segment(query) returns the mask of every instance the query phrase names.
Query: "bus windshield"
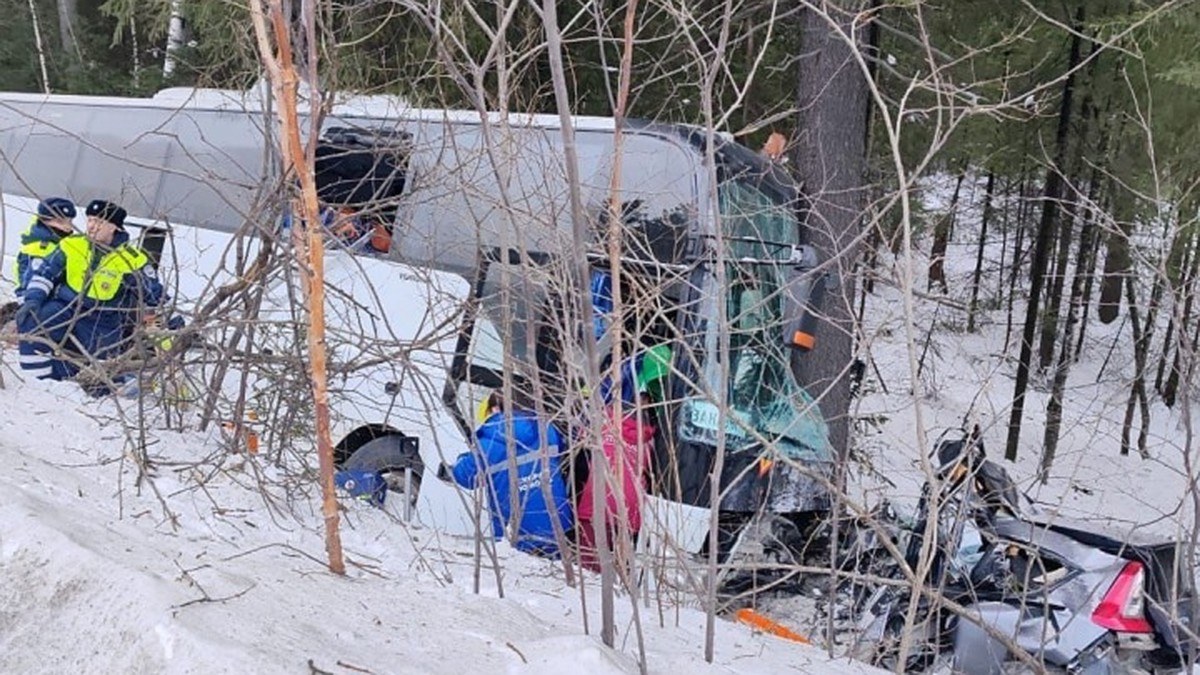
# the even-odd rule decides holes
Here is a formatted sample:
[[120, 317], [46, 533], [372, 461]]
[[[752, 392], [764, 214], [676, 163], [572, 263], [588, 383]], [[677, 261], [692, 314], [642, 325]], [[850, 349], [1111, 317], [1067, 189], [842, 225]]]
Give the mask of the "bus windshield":
[[[799, 228], [795, 212], [785, 204], [779, 204], [751, 182], [739, 179], [724, 181], [718, 188], [721, 228], [726, 246], [725, 324], [730, 330], [727, 378], [723, 391], [729, 412], [725, 415], [726, 443], [731, 451], [762, 451], [764, 441], [777, 452], [796, 459], [827, 460], [831, 458], [827, 426], [812, 396], [797, 382], [791, 366], [791, 353], [784, 340], [787, 265], [792, 245], [799, 244]], [[718, 322], [709, 321], [707, 330], [701, 376], [710, 395], [687, 400], [682, 407], [681, 431], [685, 439], [715, 445], [720, 416], [714, 397], [722, 385]], [[702, 316], [719, 316], [716, 293], [704, 293]]]

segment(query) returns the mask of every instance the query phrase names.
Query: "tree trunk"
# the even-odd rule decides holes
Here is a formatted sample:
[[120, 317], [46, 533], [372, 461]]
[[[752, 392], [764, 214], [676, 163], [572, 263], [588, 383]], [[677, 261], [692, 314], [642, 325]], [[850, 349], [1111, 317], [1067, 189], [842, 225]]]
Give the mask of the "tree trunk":
[[[1172, 255], [1167, 266], [1167, 273], [1171, 283], [1170, 290], [1174, 306], [1184, 308], [1181, 314], [1190, 312], [1190, 298], [1185, 291], [1193, 274], [1195, 259], [1193, 245], [1195, 236], [1192, 232], [1180, 230], [1176, 232], [1176, 242], [1172, 249]], [[1155, 391], [1162, 395], [1166, 389], [1166, 381], [1168, 374], [1168, 363], [1172, 361], [1172, 349], [1175, 336], [1177, 313], [1171, 312], [1159, 357], [1154, 387]], [[1186, 331], [1186, 324], [1178, 329]]]
[[978, 297], [987, 238], [989, 222], [993, 214], [993, 201], [995, 182], [995, 171], [991, 170], [987, 177], [975, 266], [973, 274], [971, 296], [968, 309], [967, 324], [967, 332], [976, 332], [975, 320], [977, 309]]
[[[1072, 168], [1068, 174], [1075, 177], [1075, 183], [1066, 186], [1068, 194], [1062, 195], [1065, 204], [1058, 206], [1061, 221], [1055, 232], [1058, 239], [1057, 256], [1047, 300], [1047, 310], [1043, 313], [1039, 351], [1039, 368], [1044, 369], [1050, 365], [1054, 357], [1055, 342], [1058, 337], [1058, 331], [1074, 225], [1080, 214], [1081, 203], [1079, 183], [1083, 174], [1081, 161], [1076, 158], [1071, 160]], [[1082, 120], [1074, 134], [1080, 139], [1079, 150], [1073, 154], [1084, 155], [1090, 126], [1095, 122], [1097, 116], [1091, 89], [1087, 85], [1100, 58], [1090, 58], [1096, 54], [1097, 45], [1093, 43], [1088, 56], [1090, 60], [1083, 86], [1085, 91], [1078, 117]], [[1102, 137], [1097, 156], [1104, 157], [1104, 145], [1106, 141]], [[1060, 171], [1067, 171], [1067, 167], [1060, 165]], [[1094, 191], [1089, 187], [1089, 201]]]
[[[592, 296], [587, 286], [590, 277], [589, 264], [586, 256], [589, 237], [589, 223], [585, 213], [577, 147], [571, 117], [571, 106], [567, 86], [567, 76], [563, 56], [562, 34], [557, 15], [557, 3], [553, 0], [542, 0], [542, 19], [556, 111], [561, 122], [561, 135], [567, 180], [574, 245], [574, 273], [583, 316], [593, 316]], [[602, 579], [601, 618], [601, 640], [611, 648], [615, 643], [615, 616], [613, 596], [614, 590], [611, 574], [605, 584]], [[582, 340], [585, 361], [583, 369], [590, 382], [600, 382], [599, 358], [595, 339]], [[601, 404], [593, 398], [590, 413], [593, 419], [603, 419], [605, 411], [594, 409]], [[604, 461], [602, 449], [598, 452], [594, 451], [592, 457]]]
[[[330, 571], [344, 576], [345, 566], [339, 531], [339, 515], [334, 486], [333, 445], [331, 441], [328, 402], [324, 308], [324, 243], [315, 183], [312, 153], [307, 152], [301, 138], [297, 94], [299, 80], [291, 42], [291, 27], [284, 14], [280, 0], [269, 0], [271, 26], [274, 36], [274, 52], [262, 6], [259, 2], [250, 2], [251, 13], [261, 58], [272, 82], [283, 147], [284, 176], [299, 181], [301, 194], [292, 212], [302, 214], [299, 224], [304, 234], [297, 233], [297, 254], [309, 323], [307, 327], [310, 377], [312, 387], [326, 548]], [[310, 36], [314, 36], [315, 12], [309, 3], [313, 0], [303, 0], [306, 5], [304, 30]], [[307, 60], [311, 76], [317, 65], [311, 54]], [[314, 107], [317, 99], [315, 90], [309, 93]]]
[[[1131, 259], [1128, 248], [1132, 224], [1127, 220], [1117, 220], [1117, 230], [1109, 233], [1107, 244], [1107, 253], [1102, 276], [1100, 297], [1096, 314], [1102, 323], [1108, 324], [1115, 320], [1119, 314], [1124, 278], [1129, 272]], [[1114, 208], [1119, 207], [1114, 203]], [[1128, 195], [1123, 196], [1128, 199]]]
[[1096, 274], [1096, 264], [1101, 238], [1096, 231], [1096, 222], [1104, 211], [1103, 208], [1093, 207], [1088, 216], [1087, 226], [1092, 227], [1091, 247], [1087, 259], [1088, 268], [1084, 281], [1084, 286], [1081, 301], [1082, 305], [1079, 331], [1074, 352], [1074, 357], [1077, 362], [1082, 352], [1087, 328], [1092, 296], [1095, 284]]
[[56, 5], [57, 9], [60, 44], [61, 50], [66, 54], [74, 54], [78, 57], [80, 53], [74, 30], [78, 15], [78, 0], [57, 0]]
[[[1086, 280], [1084, 296], [1085, 308], [1077, 346], [1075, 351], [1077, 360], [1082, 352], [1082, 346], [1087, 327], [1087, 317], [1096, 278], [1095, 267], [1101, 245], [1109, 247], [1101, 277], [1101, 291], [1096, 313], [1103, 324], [1111, 323], [1119, 313], [1120, 297], [1120, 282], [1110, 288], [1109, 275], [1113, 265], [1127, 265], [1127, 260], [1116, 260], [1112, 244], [1116, 232], [1110, 232], [1107, 238], [1098, 235], [1094, 238], [1090, 273]], [[1117, 122], [1115, 133], [1104, 123], [1101, 144], [1105, 149], [1102, 154], [1104, 165], [1093, 167], [1092, 187], [1100, 197], [1090, 199], [1093, 204], [1102, 204], [1091, 215], [1098, 219], [1105, 213], [1114, 213], [1118, 203], [1116, 197], [1118, 187], [1110, 170], [1102, 170], [1112, 166], [1113, 159], [1120, 152], [1122, 135], [1126, 119], [1123, 115]], [[1099, 187], [1101, 175], [1103, 175], [1103, 187]], [[1111, 108], [1111, 98], [1105, 109]], [[1117, 220], [1119, 228], [1121, 222]]]
[[877, 224], [872, 230], [867, 240], [863, 263], [861, 267], [863, 277], [859, 294], [858, 307], [855, 317], [856, 325], [862, 325], [865, 314], [867, 297], [873, 293], [878, 261], [878, 247], [882, 241], [880, 237], [881, 231]]
[[1154, 390], [1161, 396], [1168, 407], [1172, 406], [1174, 401], [1168, 402], [1164, 393], [1166, 387], [1167, 365], [1172, 353], [1171, 346], [1176, 328], [1175, 316], [1173, 314], [1169, 317], [1163, 340], [1162, 350], [1159, 356], [1154, 383]]
[[819, 401], [820, 409], [829, 426], [831, 445], [840, 456], [846, 457], [850, 446], [850, 367], [856, 330], [853, 319], [854, 271], [859, 249], [853, 244], [859, 229], [864, 200], [866, 118], [868, 83], [854, 53], [842, 35], [836, 33], [821, 13], [827, 14], [842, 33], [853, 36], [857, 44], [863, 44], [862, 25], [855, 17], [869, 5], [863, 0], [842, 0], [819, 2], [820, 12], [810, 8], [801, 17], [802, 51], [798, 66], [797, 98], [799, 139], [796, 145], [794, 165], [802, 185], [820, 187], [821, 192], [806, 195], [810, 202], [805, 225], [809, 243], [830, 260], [842, 283], [833, 292], [826, 295], [825, 320], [819, 324], [815, 337], [822, 353], [798, 359], [800, 380]]
[[993, 302], [998, 305], [1003, 293], [1005, 282], [1006, 261], [1008, 257], [1008, 252], [1010, 228], [1010, 210], [1012, 181], [1006, 179], [1002, 198], [1001, 219], [1000, 225], [1001, 233], [1001, 246], [997, 268], [997, 283]]
[[[1075, 359], [1072, 350], [1074, 332], [1079, 324], [1084, 304], [1083, 296], [1086, 279], [1090, 274], [1090, 257], [1095, 228], [1093, 219], [1088, 217], [1081, 228], [1075, 268], [1067, 311], [1067, 320], [1064, 329], [1047, 408], [1043, 444], [1043, 452], [1039, 473], [1042, 483], [1046, 482], [1055, 457], [1060, 434], [1063, 395], [1071, 366]], [[1072, 210], [1078, 211], [1077, 200]]]
[[[1058, 336], [1059, 322], [1073, 232], [1077, 200], [1073, 199], [1066, 205], [1057, 207], [1060, 213], [1056, 235], [1057, 254], [1055, 258], [1053, 273], [1049, 277], [1050, 284], [1046, 299], [1046, 310], [1042, 313], [1038, 355], [1038, 368], [1043, 371], [1050, 366], [1054, 358], [1054, 348]], [[1077, 189], [1071, 186], [1070, 191]]]
[[883, 243], [883, 235], [882, 226], [877, 223], [872, 229], [871, 235], [868, 239], [864, 256], [864, 267], [865, 275], [863, 287], [863, 296], [874, 294], [875, 280], [878, 269], [878, 249]]
[[131, 51], [131, 69], [134, 88], [140, 88], [141, 78], [141, 60], [136, 17], [132, 15], [129, 20], [130, 32], [131, 39], [130, 43]]
[[[879, 82], [879, 72], [881, 33], [881, 24], [877, 21], [872, 20], [867, 23], [866, 35], [867, 39], [863, 51], [864, 56], [868, 59], [866, 63], [870, 83], [878, 88]], [[870, 96], [864, 96], [862, 103], [864, 107], [864, 120], [863, 124], [864, 142], [864, 156], [870, 156], [872, 148], [873, 128], [875, 105]], [[882, 5], [884, 0], [869, 0], [867, 4], [871, 13], [875, 14]]]
[[[1128, 454], [1129, 446], [1129, 431], [1135, 399], [1141, 414], [1141, 424], [1137, 441], [1139, 453], [1143, 458], [1148, 457], [1147, 444], [1150, 422], [1150, 411], [1146, 383], [1146, 374], [1149, 350], [1156, 321], [1158, 308], [1166, 285], [1161, 276], [1156, 276], [1144, 320], [1140, 316], [1140, 308], [1137, 303], [1136, 292], [1137, 275], [1127, 274], [1125, 286], [1134, 336], [1134, 353], [1135, 371], [1122, 436], [1122, 454]], [[1166, 222], [1164, 228], [1172, 228], [1172, 222]]]
[[[623, 133], [629, 95], [634, 49], [634, 32], [638, 0], [630, 0], [626, 3], [623, 27], [623, 38], [616, 104], [614, 110], [613, 168], [609, 192], [609, 215], [607, 241], [615, 316], [620, 316], [624, 305], [621, 288], [623, 229], [619, 203], [621, 182]], [[609, 538], [604, 517], [594, 520], [594, 535], [600, 549], [602, 596], [602, 615], [615, 622], [613, 585], [618, 563], [609, 549], [619, 549]], [[595, 443], [592, 453], [592, 466], [600, 469], [593, 480], [595, 485], [604, 485], [606, 480], [615, 480], [617, 485], [624, 484], [620, 472], [623, 465], [618, 456], [614, 474], [607, 474], [615, 468], [607, 466], [602, 443]], [[619, 382], [621, 363], [621, 325], [614, 321], [612, 353], [612, 382]], [[596, 489], [593, 494], [594, 513], [603, 514], [606, 506], [605, 490]], [[622, 419], [620, 397], [613, 397], [616, 419]], [[636, 624], [639, 628], [639, 650], [643, 648], [637, 616], [637, 600], [632, 603]], [[628, 532], [611, 532], [613, 536], [625, 539], [624, 544], [630, 544]], [[646, 670], [645, 652], [640, 650], [642, 672]], [[626, 585], [627, 590], [636, 594], [634, 586]], [[610, 629], [609, 636], [616, 637]]]
[[1022, 177], [1018, 194], [1019, 202], [1016, 223], [1016, 232], [1012, 252], [1012, 261], [1009, 275], [1008, 296], [1006, 318], [1006, 328], [1003, 351], [1007, 352], [1010, 346], [1014, 322], [1013, 322], [1017, 280], [1021, 277], [1022, 250], [1026, 228], [1024, 214], [1027, 202], [1026, 198], [1027, 178]]
[[[1192, 383], [1191, 377], [1194, 371], [1197, 361], [1196, 357], [1197, 345], [1200, 345], [1200, 321], [1196, 321], [1190, 337], [1190, 342], [1187, 342], [1188, 337], [1185, 331], [1186, 325], [1180, 330], [1179, 348], [1176, 353], [1178, 368], [1178, 377], [1184, 381]], [[1185, 402], [1189, 398], [1187, 390], [1178, 394]], [[1194, 288], [1191, 292], [1193, 296], [1200, 292], [1199, 288]]]
[[948, 212], [939, 219], [935, 228], [927, 280], [927, 291], [932, 292], [935, 284], [939, 284], [943, 293], [948, 292], [944, 268], [945, 257], [957, 210], [962, 184], [966, 174], [965, 166], [957, 177]]
[[1069, 74], [1065, 80], [1056, 136], [1056, 163], [1048, 169], [1039, 232], [1035, 243], [1031, 274], [1031, 284], [1019, 357], [1005, 455], [1008, 460], [1016, 461], [1023, 413], [1039, 310], [1039, 304], [1044, 284], [1050, 244], [1056, 219], [1058, 202], [1062, 192], [1063, 177], [1060, 172], [1066, 161], [1076, 67], [1079, 61], [1082, 41], [1081, 34], [1085, 14], [1084, 5], [1080, 3], [1073, 21], [1073, 33], [1068, 64]]
[[163, 79], [171, 79], [176, 69], [177, 52], [183, 47], [185, 36], [182, 9], [183, 0], [170, 0], [170, 11], [163, 69]]
[[[801, 43], [797, 85], [797, 127], [800, 131], [794, 157], [800, 183], [815, 191], [806, 194], [808, 211], [803, 225], [807, 242], [826, 258], [841, 282], [825, 296], [825, 320], [818, 324], [815, 337], [822, 353], [793, 358], [799, 380], [814, 394], [828, 426], [831, 446], [841, 461], [835, 462], [834, 484], [840, 486], [845, 477], [841, 468], [851, 452], [850, 375], [857, 328], [854, 321], [855, 271], [858, 261], [857, 239], [866, 198], [866, 153], [869, 134], [867, 113], [871, 102], [869, 82], [855, 47], [866, 43], [864, 10], [877, 4], [872, 0], [825, 0], [803, 10], [800, 20]], [[836, 539], [838, 530], [836, 517], [831, 535]]]
[[1144, 379], [1146, 354], [1150, 332], [1150, 325], [1153, 320], [1153, 298], [1144, 327], [1141, 321], [1140, 310], [1137, 301], [1134, 275], [1125, 275], [1125, 287], [1134, 342], [1135, 372], [1123, 422], [1120, 449], [1120, 455], [1128, 455], [1131, 445], [1131, 432], [1135, 409], [1140, 406], [1141, 412], [1141, 425], [1138, 442], [1140, 455], [1146, 457], [1146, 440], [1149, 428], [1149, 410]]
[[30, 11], [32, 28], [41, 76], [43, 93], [47, 94], [51, 93], [46, 60], [46, 48], [42, 38], [40, 23], [35, 0], [28, 0], [28, 6]]
[[[1185, 334], [1190, 323], [1196, 295], [1197, 277], [1200, 272], [1200, 233], [1193, 234], [1191, 257], [1191, 261], [1186, 275], [1181, 283], [1179, 295], [1184, 296], [1184, 304], [1179, 327], [1181, 339], [1173, 340], [1168, 336], [1165, 341], [1168, 345], [1164, 346], [1164, 358], [1169, 345], [1173, 347], [1174, 355], [1169, 375], [1164, 383], [1161, 393], [1164, 402], [1169, 407], [1173, 407], [1177, 398], [1181, 375], [1182, 361], [1182, 341], [1186, 338]], [[1176, 344], [1170, 345], [1171, 341]]]

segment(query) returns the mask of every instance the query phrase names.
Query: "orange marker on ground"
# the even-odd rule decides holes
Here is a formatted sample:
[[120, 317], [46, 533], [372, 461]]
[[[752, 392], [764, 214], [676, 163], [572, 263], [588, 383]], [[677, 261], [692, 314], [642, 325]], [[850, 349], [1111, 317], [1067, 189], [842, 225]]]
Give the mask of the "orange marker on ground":
[[738, 621], [750, 626], [754, 629], [803, 644], [811, 644], [807, 638], [768, 618], [748, 608], [744, 608], [737, 611], [735, 616]]

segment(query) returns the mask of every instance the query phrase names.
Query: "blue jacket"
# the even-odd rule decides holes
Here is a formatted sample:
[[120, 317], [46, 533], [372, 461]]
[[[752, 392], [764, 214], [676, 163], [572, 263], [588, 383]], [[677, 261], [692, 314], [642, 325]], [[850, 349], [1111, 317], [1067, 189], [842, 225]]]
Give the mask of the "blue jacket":
[[[35, 218], [30, 226], [21, 236], [21, 247], [16, 259], [16, 280], [17, 284], [15, 293], [18, 298], [22, 297], [33, 273], [57, 247], [60, 240], [64, 235], [47, 226], [39, 218]], [[34, 255], [34, 250], [39, 251], [41, 255]]]
[[[563, 443], [559, 432], [551, 425], [546, 425], [545, 432], [548, 447], [544, 453], [540, 448], [539, 421], [534, 412], [518, 411], [512, 414], [513, 440], [510, 459], [505, 414], [497, 413], [486, 419], [476, 432], [479, 448], [460, 455], [452, 470], [457, 484], [467, 488], [485, 487], [495, 538], [503, 537], [505, 525], [512, 520], [514, 501], [517, 505], [519, 519], [516, 547], [520, 550], [554, 557], [559, 553], [554, 522], [556, 517], [561, 532], [567, 532], [573, 527], [573, 519], [570, 501], [560, 468]], [[516, 472], [515, 481], [510, 475], [510, 465], [515, 463]], [[512, 491], [515, 482], [515, 500]]]
[[[33, 306], [40, 322], [45, 326], [71, 324], [70, 332], [82, 349], [95, 358], [113, 357], [124, 348], [123, 342], [135, 326], [141, 309], [160, 305], [164, 300], [164, 291], [152, 266], [144, 263], [137, 269], [124, 273], [120, 278], [119, 285], [110, 299], [100, 300], [74, 290], [68, 282], [68, 258], [61, 241], [59, 246], [31, 276], [25, 291], [24, 302]], [[117, 230], [111, 247], [92, 245], [87, 277], [91, 278], [105, 255], [127, 244], [130, 237], [122, 230]], [[131, 254], [145, 256], [134, 247], [127, 247]]]
[[[319, 215], [323, 226], [327, 228], [332, 226], [337, 215], [337, 211], [331, 207], [327, 206], [321, 206], [319, 210]], [[297, 219], [303, 221], [302, 217], [298, 218], [294, 217], [290, 210], [285, 210], [281, 217], [280, 226], [281, 230], [286, 231], [291, 229]]]

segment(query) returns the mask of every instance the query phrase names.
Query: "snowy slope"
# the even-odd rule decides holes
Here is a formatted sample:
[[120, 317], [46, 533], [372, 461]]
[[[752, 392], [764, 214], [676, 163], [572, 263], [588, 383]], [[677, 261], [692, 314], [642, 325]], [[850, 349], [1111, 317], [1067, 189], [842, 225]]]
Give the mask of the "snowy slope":
[[[133, 464], [122, 460], [126, 441], [120, 427], [100, 420], [112, 414], [112, 400], [89, 401], [71, 384], [23, 383], [6, 374], [0, 405], [11, 411], [0, 427], [0, 672], [189, 673], [246, 672], [306, 672], [306, 662], [329, 672], [421, 673], [482, 672], [541, 673], [637, 673], [629, 598], [618, 598], [618, 652], [584, 633], [578, 590], [565, 586], [560, 568], [500, 546], [504, 597], [499, 598], [494, 572], [485, 564], [480, 595], [474, 594], [471, 542], [404, 527], [390, 513], [349, 501], [342, 534], [350, 567], [346, 579], [325, 571], [316, 500], [269, 485], [271, 469], [241, 456], [232, 457], [212, 476], [191, 466], [214, 440], [197, 435], [153, 431], [156, 478], [137, 489]], [[752, 633], [745, 627], [719, 620], [716, 664], [703, 663], [703, 613], [651, 600], [640, 606], [651, 672], [775, 673], [780, 672], [863, 673], [862, 668], [843, 662], [828, 662], [819, 650]], [[585, 579], [592, 631], [598, 619], [594, 576]]]

